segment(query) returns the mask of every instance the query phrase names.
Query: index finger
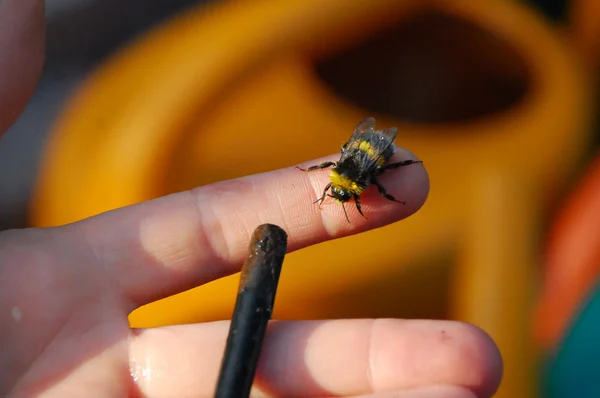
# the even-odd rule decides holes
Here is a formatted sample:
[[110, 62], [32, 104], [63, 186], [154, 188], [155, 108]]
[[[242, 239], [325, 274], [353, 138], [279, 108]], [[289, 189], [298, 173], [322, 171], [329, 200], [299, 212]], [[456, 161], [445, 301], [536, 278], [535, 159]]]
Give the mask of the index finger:
[[[258, 225], [268, 223], [279, 225], [288, 233], [288, 252], [321, 242], [369, 230], [403, 219], [416, 212], [425, 202], [429, 189], [428, 175], [420, 162], [385, 173], [377, 180], [394, 196], [406, 204], [386, 200], [370, 187], [361, 198], [363, 212], [367, 219], [361, 217], [351, 202], [346, 207], [351, 223], [347, 222], [340, 205], [336, 203], [313, 204], [329, 181], [327, 170], [305, 172], [292, 167], [217, 183], [106, 213], [80, 222], [75, 230], [85, 237], [98, 260], [129, 299], [140, 305], [180, 292], [238, 271], [245, 256], [251, 234]], [[417, 159], [411, 152], [399, 149], [391, 161]], [[334, 160], [334, 156], [306, 163], [312, 165], [321, 161]]]

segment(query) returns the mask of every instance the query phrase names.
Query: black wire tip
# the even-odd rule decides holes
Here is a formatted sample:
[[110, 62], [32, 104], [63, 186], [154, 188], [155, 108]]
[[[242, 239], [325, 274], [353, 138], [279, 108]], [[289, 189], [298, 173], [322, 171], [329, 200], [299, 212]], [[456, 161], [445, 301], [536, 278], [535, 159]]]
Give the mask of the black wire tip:
[[240, 398], [249, 397], [267, 325], [272, 313], [280, 274], [287, 247], [287, 234], [282, 228], [271, 224], [263, 224], [256, 228], [252, 236], [247, 257], [242, 268], [238, 293], [215, 394], [216, 398]]

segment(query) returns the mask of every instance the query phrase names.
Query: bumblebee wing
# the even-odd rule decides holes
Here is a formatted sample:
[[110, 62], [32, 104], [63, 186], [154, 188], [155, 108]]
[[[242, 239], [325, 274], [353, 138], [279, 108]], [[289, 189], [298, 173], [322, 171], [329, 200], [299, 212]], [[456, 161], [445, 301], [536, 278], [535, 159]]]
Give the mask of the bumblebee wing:
[[368, 142], [373, 149], [372, 154], [364, 151], [361, 151], [359, 158], [359, 162], [361, 169], [368, 173], [373, 171], [381, 166], [380, 162], [383, 156], [388, 160], [395, 151], [394, 149], [390, 148], [393, 144], [398, 132], [397, 128], [388, 128], [377, 131], [373, 134], [368, 136]]
[[367, 117], [357, 124], [350, 139], [348, 143], [361, 139], [364, 134], [371, 133], [375, 133], [375, 119], [372, 117]]
[[382, 155], [393, 143], [398, 133], [398, 129], [394, 127], [391, 128], [387, 128], [382, 130], [376, 131], [374, 136], [375, 137], [371, 138], [370, 144]]
[[[381, 157], [385, 155], [391, 156], [389, 149], [398, 133], [397, 128], [387, 128], [379, 131], [375, 130], [375, 119], [370, 116], [359, 123], [356, 127], [350, 139], [344, 146], [340, 163], [351, 158], [353, 163], [363, 172], [368, 173], [378, 168]], [[369, 144], [370, 150], [367, 151], [359, 149], [361, 141]]]
[[372, 117], [367, 117], [357, 124], [350, 139], [344, 144], [342, 150], [342, 155], [340, 161], [341, 163], [351, 157], [355, 156], [357, 152], [355, 148], [353, 148], [353, 144], [363, 140], [371, 135], [375, 134], [375, 119]]

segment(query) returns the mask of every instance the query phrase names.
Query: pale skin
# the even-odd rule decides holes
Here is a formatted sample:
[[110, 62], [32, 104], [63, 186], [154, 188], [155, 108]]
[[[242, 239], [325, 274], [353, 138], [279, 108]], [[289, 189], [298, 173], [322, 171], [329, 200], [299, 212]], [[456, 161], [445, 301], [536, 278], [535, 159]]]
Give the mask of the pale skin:
[[[385, 199], [375, 191], [364, 194], [363, 210], [369, 219], [362, 219], [354, 207], [347, 210], [352, 224], [347, 222], [339, 206], [323, 206], [321, 210], [313, 203], [327, 183], [327, 170], [304, 174], [293, 167], [203, 187], [103, 214], [74, 224], [55, 228], [0, 231], [0, 397], [75, 397], [86, 396], [107, 397], [208, 397], [213, 392], [229, 322], [218, 322], [131, 331], [126, 315], [139, 306], [240, 270], [249, 238], [255, 226], [267, 222], [278, 224], [289, 233], [289, 250], [298, 250], [311, 245], [399, 221], [416, 212], [425, 202], [429, 188], [428, 176], [422, 163], [380, 177], [390, 193], [406, 202], [405, 206]], [[502, 375], [502, 361], [494, 342], [481, 330], [465, 323], [425, 320], [361, 319], [287, 322], [273, 322], [267, 335], [256, 379], [264, 395], [289, 397], [294, 396], [444, 397], [449, 398], [490, 397], [497, 388]], [[32, 0], [0, 0], [0, 129], [7, 129], [23, 109], [35, 86], [43, 61], [43, 3]], [[416, 159], [410, 152], [400, 149], [393, 160]], [[304, 166], [337, 159], [338, 154], [328, 158], [308, 161]]]

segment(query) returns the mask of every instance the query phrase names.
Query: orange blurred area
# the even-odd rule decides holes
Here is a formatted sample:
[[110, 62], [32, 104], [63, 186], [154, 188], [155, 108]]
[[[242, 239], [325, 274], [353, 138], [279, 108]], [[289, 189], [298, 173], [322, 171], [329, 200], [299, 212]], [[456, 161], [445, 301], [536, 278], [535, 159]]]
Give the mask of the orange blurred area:
[[[115, 54], [87, 79], [70, 101], [55, 126], [42, 165], [32, 209], [33, 226], [61, 225], [112, 209], [213, 182], [289, 166], [336, 152], [359, 120], [369, 115], [377, 117], [378, 125], [399, 127], [398, 144], [422, 158], [431, 177], [431, 192], [425, 207], [407, 220], [363, 234], [321, 244], [287, 255], [273, 317], [280, 319], [348, 317], [418, 317], [458, 319], [479, 325], [495, 339], [505, 359], [505, 377], [497, 397], [527, 397], [535, 395], [537, 353], [531, 329], [534, 302], [541, 287], [541, 241], [550, 210], [557, 203], [590, 148], [593, 118], [591, 77], [566, 37], [538, 13], [516, 2], [503, 0], [378, 0], [272, 1], [225, 1], [191, 10], [156, 28]], [[237, 274], [140, 308], [130, 315], [131, 326], [143, 327], [229, 318], [233, 308], [238, 279]]]

